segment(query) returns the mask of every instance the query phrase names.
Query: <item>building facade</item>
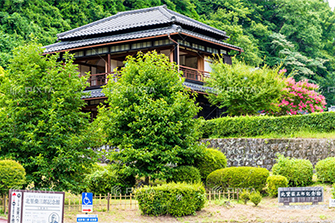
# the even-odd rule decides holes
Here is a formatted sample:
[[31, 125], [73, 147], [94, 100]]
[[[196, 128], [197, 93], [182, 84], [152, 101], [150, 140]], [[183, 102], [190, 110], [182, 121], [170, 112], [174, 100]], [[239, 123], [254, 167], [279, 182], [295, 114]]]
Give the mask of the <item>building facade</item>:
[[58, 34], [58, 42], [51, 45], [45, 46], [45, 54], [54, 53], [59, 52], [62, 60], [62, 54], [67, 51], [75, 54], [75, 62], [78, 66], [80, 75], [85, 75], [90, 72], [89, 82], [90, 86], [84, 91], [89, 93], [89, 96], [83, 98], [87, 104], [83, 111], [90, 112], [93, 119], [97, 114], [97, 106], [105, 101], [106, 97], [102, 92], [102, 86], [106, 84], [108, 80], [107, 76], [118, 70], [124, 66], [123, 62], [128, 55], [134, 55], [139, 51], [146, 52], [154, 50], [169, 57], [171, 62], [173, 61], [177, 63], [185, 79], [184, 86], [189, 88], [198, 93], [197, 100], [202, 109], [198, 115], [208, 119], [219, 116], [222, 112], [222, 110], [210, 105], [205, 96], [206, 87], [204, 85], [204, 78], [209, 76], [211, 69], [210, 65], [213, 54], [219, 54], [223, 56], [225, 63], [231, 64], [230, 51], [243, 52], [242, 48], [223, 42], [229, 38], [224, 31], [219, 30], [168, 9], [164, 4], [161, 6], [117, 13], [117, 14], [80, 27]]

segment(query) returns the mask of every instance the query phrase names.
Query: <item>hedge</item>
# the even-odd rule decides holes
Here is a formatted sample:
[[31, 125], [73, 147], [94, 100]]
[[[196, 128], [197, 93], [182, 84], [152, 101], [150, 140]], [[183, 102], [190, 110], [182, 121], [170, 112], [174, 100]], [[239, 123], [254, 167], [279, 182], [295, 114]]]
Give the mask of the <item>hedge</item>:
[[198, 160], [196, 160], [196, 164], [195, 165], [199, 170], [203, 181], [206, 181], [207, 176], [212, 172], [219, 169], [225, 168], [227, 165], [227, 161], [226, 157], [222, 152], [215, 149], [210, 148], [206, 148], [202, 157]]
[[278, 188], [281, 187], [288, 187], [288, 181], [286, 177], [285, 176], [277, 175], [272, 175], [267, 178], [267, 192], [268, 192], [270, 196], [275, 197], [278, 195]]
[[325, 159], [318, 162], [315, 167], [318, 180], [325, 182], [335, 183], [335, 157], [329, 157]]
[[171, 183], [158, 186], [154, 187], [150, 187], [146, 186], [135, 190], [136, 199], [138, 200], [139, 208], [143, 214], [156, 216], [169, 214], [173, 216], [177, 216], [179, 217], [192, 214], [195, 214], [195, 212], [201, 210], [204, 206], [206, 197], [204, 188], [201, 183], [194, 184], [180, 183]]
[[289, 186], [293, 187], [306, 186], [310, 185], [312, 183], [313, 171], [313, 166], [312, 164], [309, 160], [292, 158], [288, 157], [284, 157], [283, 155], [278, 155], [277, 163], [272, 167], [272, 171], [274, 175], [278, 175], [285, 176], [288, 180], [289, 182]]
[[22, 187], [26, 182], [26, 174], [25, 170], [23, 166], [17, 162], [13, 160], [1, 160], [0, 163], [0, 194], [7, 194], [10, 188], [11, 189], [21, 189]]
[[225, 117], [203, 121], [200, 131], [203, 133], [203, 138], [211, 138], [234, 137], [249, 137], [269, 134], [271, 133], [290, 134], [299, 131], [303, 131], [310, 130], [320, 132], [329, 132], [335, 130], [335, 112], [325, 112], [321, 113], [314, 113], [306, 115], [282, 116], [278, 117], [270, 116], [249, 116], [229, 117]]
[[206, 182], [208, 188], [216, 188], [220, 187], [224, 190], [228, 188], [253, 188], [258, 191], [261, 191], [266, 185], [266, 181], [269, 175], [269, 171], [267, 169], [258, 167], [231, 167], [217, 170], [208, 175]]
[[196, 167], [190, 166], [179, 166], [177, 167], [176, 167], [173, 174], [172, 173], [172, 178], [167, 181], [170, 182], [180, 182], [193, 183], [200, 182], [201, 180], [200, 172], [199, 171]]

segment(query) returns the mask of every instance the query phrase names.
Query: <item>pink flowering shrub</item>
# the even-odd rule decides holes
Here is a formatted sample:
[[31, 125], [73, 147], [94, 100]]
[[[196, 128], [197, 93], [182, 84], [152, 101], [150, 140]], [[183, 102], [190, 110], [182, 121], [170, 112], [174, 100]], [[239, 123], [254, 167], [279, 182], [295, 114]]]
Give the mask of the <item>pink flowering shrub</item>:
[[283, 96], [279, 104], [280, 110], [279, 115], [285, 115], [289, 114], [294, 115], [299, 114], [319, 112], [323, 112], [326, 104], [325, 97], [317, 92], [319, 86], [315, 84], [310, 83], [306, 80], [297, 82], [291, 77], [285, 80], [286, 87], [283, 90]]

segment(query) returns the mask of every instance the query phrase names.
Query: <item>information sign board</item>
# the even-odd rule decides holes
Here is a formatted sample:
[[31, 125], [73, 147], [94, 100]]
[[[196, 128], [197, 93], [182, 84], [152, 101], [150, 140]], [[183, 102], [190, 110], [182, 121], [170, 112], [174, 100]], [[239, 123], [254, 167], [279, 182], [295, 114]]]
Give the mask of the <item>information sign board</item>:
[[94, 214], [78, 214], [77, 217], [77, 222], [98, 222], [98, 215]]
[[318, 204], [318, 202], [323, 202], [323, 187], [287, 187], [285, 188], [278, 188], [278, 202], [280, 203], [284, 203], [284, 205], [289, 205], [289, 203], [296, 203], [311, 202], [314, 204]]
[[9, 223], [31, 223], [36, 222], [37, 218], [39, 223], [63, 223], [64, 209], [64, 202], [65, 192], [39, 191], [14, 190], [9, 190], [9, 198], [10, 202], [8, 215]]

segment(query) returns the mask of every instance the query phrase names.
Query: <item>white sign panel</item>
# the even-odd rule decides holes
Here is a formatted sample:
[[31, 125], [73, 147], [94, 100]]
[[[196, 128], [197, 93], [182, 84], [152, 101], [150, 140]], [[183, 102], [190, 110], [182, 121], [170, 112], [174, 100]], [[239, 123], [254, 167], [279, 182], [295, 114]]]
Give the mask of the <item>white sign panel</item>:
[[335, 207], [335, 199], [329, 199], [329, 207]]
[[9, 206], [10, 205], [11, 205], [10, 209], [10, 213], [11, 222], [9, 223], [19, 223], [21, 222], [21, 218], [22, 202], [22, 192], [11, 192], [11, 198]]
[[64, 202], [65, 192], [54, 192], [34, 191], [10, 190], [10, 201], [11, 201], [9, 209], [9, 223], [63, 223], [64, 207]]

